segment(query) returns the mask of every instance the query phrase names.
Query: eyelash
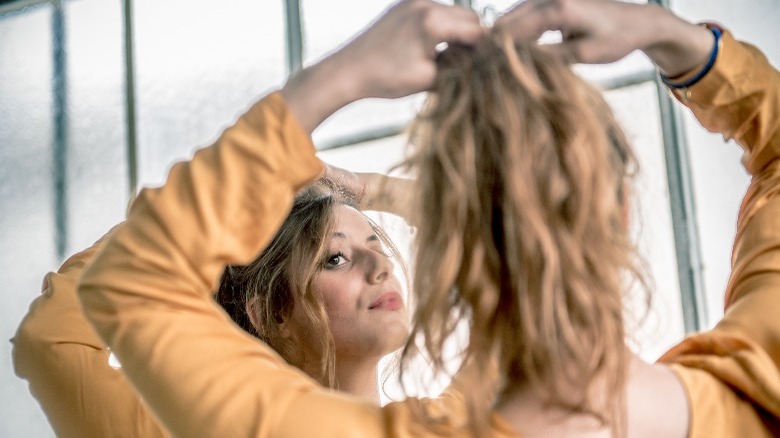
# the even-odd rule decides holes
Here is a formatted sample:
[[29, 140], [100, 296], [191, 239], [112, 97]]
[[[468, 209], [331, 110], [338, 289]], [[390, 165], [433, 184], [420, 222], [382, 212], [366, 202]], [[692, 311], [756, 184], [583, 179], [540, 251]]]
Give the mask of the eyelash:
[[336, 252], [338, 253], [331, 254], [327, 256], [323, 264], [323, 268], [326, 269], [332, 269], [336, 268], [342, 264], [332, 265], [330, 264], [331, 260], [338, 257], [342, 258], [346, 261], [346, 258], [342, 252]]
[[[343, 264], [331, 265], [330, 262], [333, 259], [339, 257], [343, 258], [345, 261], [349, 261], [345, 255], [340, 251], [327, 255], [323, 262], [323, 269], [333, 269], [337, 268]], [[385, 251], [383, 250], [375, 250], [380, 254], [388, 258], [389, 259], [393, 259], [393, 254]]]

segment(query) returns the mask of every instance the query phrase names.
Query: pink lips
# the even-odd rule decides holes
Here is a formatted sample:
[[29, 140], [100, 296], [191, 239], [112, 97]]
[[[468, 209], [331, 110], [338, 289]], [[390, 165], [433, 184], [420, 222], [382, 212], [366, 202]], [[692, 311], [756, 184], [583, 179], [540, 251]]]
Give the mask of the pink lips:
[[401, 309], [403, 305], [403, 301], [401, 296], [399, 292], [393, 291], [383, 292], [369, 307], [369, 310], [385, 310], [392, 311]]

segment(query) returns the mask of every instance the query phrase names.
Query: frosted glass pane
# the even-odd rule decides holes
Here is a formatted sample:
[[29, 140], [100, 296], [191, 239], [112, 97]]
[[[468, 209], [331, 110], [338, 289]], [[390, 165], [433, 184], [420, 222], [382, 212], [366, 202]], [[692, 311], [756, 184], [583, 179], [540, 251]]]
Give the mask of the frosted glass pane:
[[341, 45], [354, 35], [363, 29], [383, 12], [391, 2], [384, 0], [334, 0], [330, 1], [312, 0], [301, 0], [301, 16], [304, 38], [304, 64], [310, 64]]
[[5, 250], [0, 251], [0, 269], [9, 268], [20, 261], [19, 254], [10, 248], [29, 247], [30, 256], [53, 250], [52, 221], [51, 175], [52, 89], [52, 49], [50, 27], [51, 15], [49, 7], [42, 7], [30, 12], [4, 17], [0, 21], [0, 107], [0, 219], [3, 231], [0, 239]]
[[[643, 314], [643, 305], [637, 305], [635, 315], [645, 319], [634, 319], [641, 325], [629, 324], [639, 355], [647, 360], [654, 360], [670, 346], [682, 339], [684, 332], [670, 205], [656, 88], [653, 82], [607, 92], [607, 100], [613, 108], [634, 147], [638, 157], [640, 170], [633, 187], [633, 205], [630, 213], [633, 230], [640, 254], [644, 257], [650, 274], [651, 306], [647, 314]], [[634, 295], [637, 299], [642, 296]]]
[[394, 126], [402, 128], [413, 116], [419, 108], [424, 96], [420, 95], [414, 95], [405, 98], [392, 100], [374, 99], [366, 99], [352, 104], [340, 110], [327, 120], [314, 131], [313, 136], [314, 143], [319, 147], [327, 146], [333, 142], [355, 134], [381, 128]]
[[163, 182], [171, 163], [189, 156], [195, 148], [207, 145], [254, 101], [269, 89], [280, 85], [285, 75], [284, 35], [282, 1], [235, 0], [219, 2], [193, 2], [185, 0], [156, 1], [141, 0], [135, 2], [136, 63], [138, 98], [138, 123], [140, 182], [147, 184], [157, 184]]
[[67, 38], [69, 139], [68, 152], [68, 198], [69, 252], [77, 251], [90, 245], [124, 217], [129, 194], [127, 168], [125, 112], [122, 6], [120, 0], [79, 0], [66, 3], [65, 13]]
[[[0, 275], [4, 284], [0, 296], [4, 304], [0, 308], [0, 339], [7, 340], [12, 337], [31, 300], [39, 294], [42, 275], [56, 263], [54, 240], [52, 161], [51, 151], [52, 113], [52, 61], [51, 8], [46, 5], [0, 17]], [[14, 375], [11, 368], [11, 343], [0, 341], [0, 422], [0, 436], [52, 436], [51, 430], [24, 382]]]
[[[723, 298], [731, 266], [731, 249], [736, 229], [737, 210], [749, 182], [749, 176], [740, 164], [741, 148], [732, 142], [725, 144], [721, 136], [705, 131], [686, 109], [684, 112], [692, 166], [694, 191], [702, 250], [702, 259], [704, 267], [704, 279], [707, 295], [709, 325], [713, 326], [723, 314]], [[724, 24], [739, 39], [752, 43], [761, 49], [775, 66], [780, 66], [780, 29], [776, 24], [780, 19], [780, 2], [773, 0], [752, 0], [739, 3], [739, 8], [734, 2], [726, 0], [687, 0], [671, 2], [675, 11], [691, 21], [716, 21]]]
[[353, 171], [386, 173], [403, 159], [406, 143], [406, 135], [399, 135], [375, 141], [319, 152], [318, 156], [325, 162]]

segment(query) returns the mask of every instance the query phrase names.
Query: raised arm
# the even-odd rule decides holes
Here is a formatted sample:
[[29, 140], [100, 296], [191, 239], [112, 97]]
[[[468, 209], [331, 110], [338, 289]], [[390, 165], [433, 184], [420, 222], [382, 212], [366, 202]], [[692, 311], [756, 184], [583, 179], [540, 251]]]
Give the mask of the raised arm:
[[[732, 270], [724, 299], [725, 315], [713, 330], [691, 336], [667, 352], [661, 360], [704, 371], [718, 379], [753, 405], [760, 407], [760, 411], [739, 412], [737, 403], [724, 415], [745, 418], [758, 412], [762, 415], [757, 420], [780, 433], [780, 320], [777, 316], [780, 306], [780, 168], [780, 74], [755, 47], [734, 40], [730, 33], [724, 31], [718, 59], [710, 72], [687, 90], [676, 91], [675, 95], [690, 108], [703, 126], [712, 131], [722, 133], [725, 139], [733, 139], [744, 149], [743, 164], [753, 177], [739, 211], [736, 237], [732, 254]], [[688, 376], [689, 387], [698, 387], [705, 378]], [[711, 397], [714, 391], [709, 388], [703, 398]]]
[[424, 89], [433, 76], [434, 46], [444, 40], [472, 41], [483, 32], [476, 17], [470, 11], [421, 0], [399, 2], [363, 35], [332, 56], [292, 78], [281, 93], [273, 93], [256, 104], [211, 146], [198, 152], [191, 161], [174, 166], [164, 187], [142, 192], [130, 212], [127, 222], [117, 230], [82, 278], [79, 293], [85, 312], [97, 331], [121, 360], [124, 371], [167, 428], [177, 436], [375, 436], [395, 426], [378, 408], [325, 391], [301, 371], [289, 366], [267, 346], [238, 329], [209, 298], [225, 265], [246, 263], [253, 259], [273, 235], [289, 209], [295, 192], [323, 171], [308, 134], [323, 119], [350, 100], [370, 96], [393, 97]]
[[13, 357], [16, 374], [29, 382], [30, 390], [42, 407], [55, 434], [60, 437], [117, 436], [132, 438], [168, 436], [131, 386], [121, 371], [109, 366], [109, 353], [82, 313], [76, 294], [76, 282], [82, 271], [102, 245], [98, 241], [94, 246], [69, 258], [57, 272], [49, 273], [44, 280], [42, 294], [34, 300], [13, 339]]
[[724, 31], [717, 61], [710, 72], [689, 89], [675, 90], [675, 95], [689, 108], [706, 129], [723, 134], [725, 139], [733, 139], [745, 150], [742, 161], [752, 178], [740, 208], [732, 258], [732, 269], [724, 300], [725, 315], [713, 330], [691, 336], [667, 352], [661, 360], [703, 370], [719, 379], [762, 410], [764, 422], [780, 431], [780, 320], [776, 317], [780, 304], [780, 199], [777, 195], [780, 188], [780, 74], [755, 47], [736, 41], [729, 32]]
[[744, 149], [743, 164], [753, 178], [740, 210], [732, 258], [732, 271], [725, 298], [726, 315], [713, 330], [693, 335], [674, 347], [661, 358], [661, 362], [672, 363], [686, 386], [692, 411], [691, 436], [755, 436], [780, 433], [780, 303], [780, 196], [780, 78], [780, 74], [755, 47], [734, 40], [729, 32], [714, 25], [702, 26], [689, 23], [658, 7], [602, 0], [527, 0], [497, 22], [519, 39], [536, 37], [546, 30], [561, 30], [563, 41], [548, 48], [566, 53], [575, 61], [593, 63], [614, 61], [637, 49], [644, 51], [659, 68], [676, 97], [689, 108], [704, 127], [736, 141]]

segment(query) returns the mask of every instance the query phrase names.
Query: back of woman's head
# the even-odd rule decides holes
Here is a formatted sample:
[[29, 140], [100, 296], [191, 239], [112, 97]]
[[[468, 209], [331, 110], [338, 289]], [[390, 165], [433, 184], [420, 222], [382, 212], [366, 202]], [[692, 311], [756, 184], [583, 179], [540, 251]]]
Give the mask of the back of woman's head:
[[[422, 338], [436, 368], [443, 371], [443, 343], [453, 333], [457, 320], [466, 320], [471, 330], [463, 359], [477, 375], [487, 372], [496, 360], [505, 389], [528, 388], [550, 406], [592, 414], [609, 423], [616, 406], [614, 400], [596, 400], [591, 396], [597, 383], [614, 395], [622, 388], [626, 372], [621, 293], [627, 271], [635, 273], [633, 250], [627, 239], [622, 218], [622, 186], [634, 158], [607, 104], [597, 92], [578, 78], [564, 61], [534, 45], [516, 45], [508, 38], [496, 33], [475, 47], [451, 46], [439, 55], [437, 76], [428, 100], [412, 129], [412, 152], [406, 164], [417, 178], [419, 220], [414, 288], [418, 300], [413, 331], [404, 356], [414, 350], [415, 338]], [[492, 389], [477, 380], [466, 386], [472, 425], [484, 427]]]

